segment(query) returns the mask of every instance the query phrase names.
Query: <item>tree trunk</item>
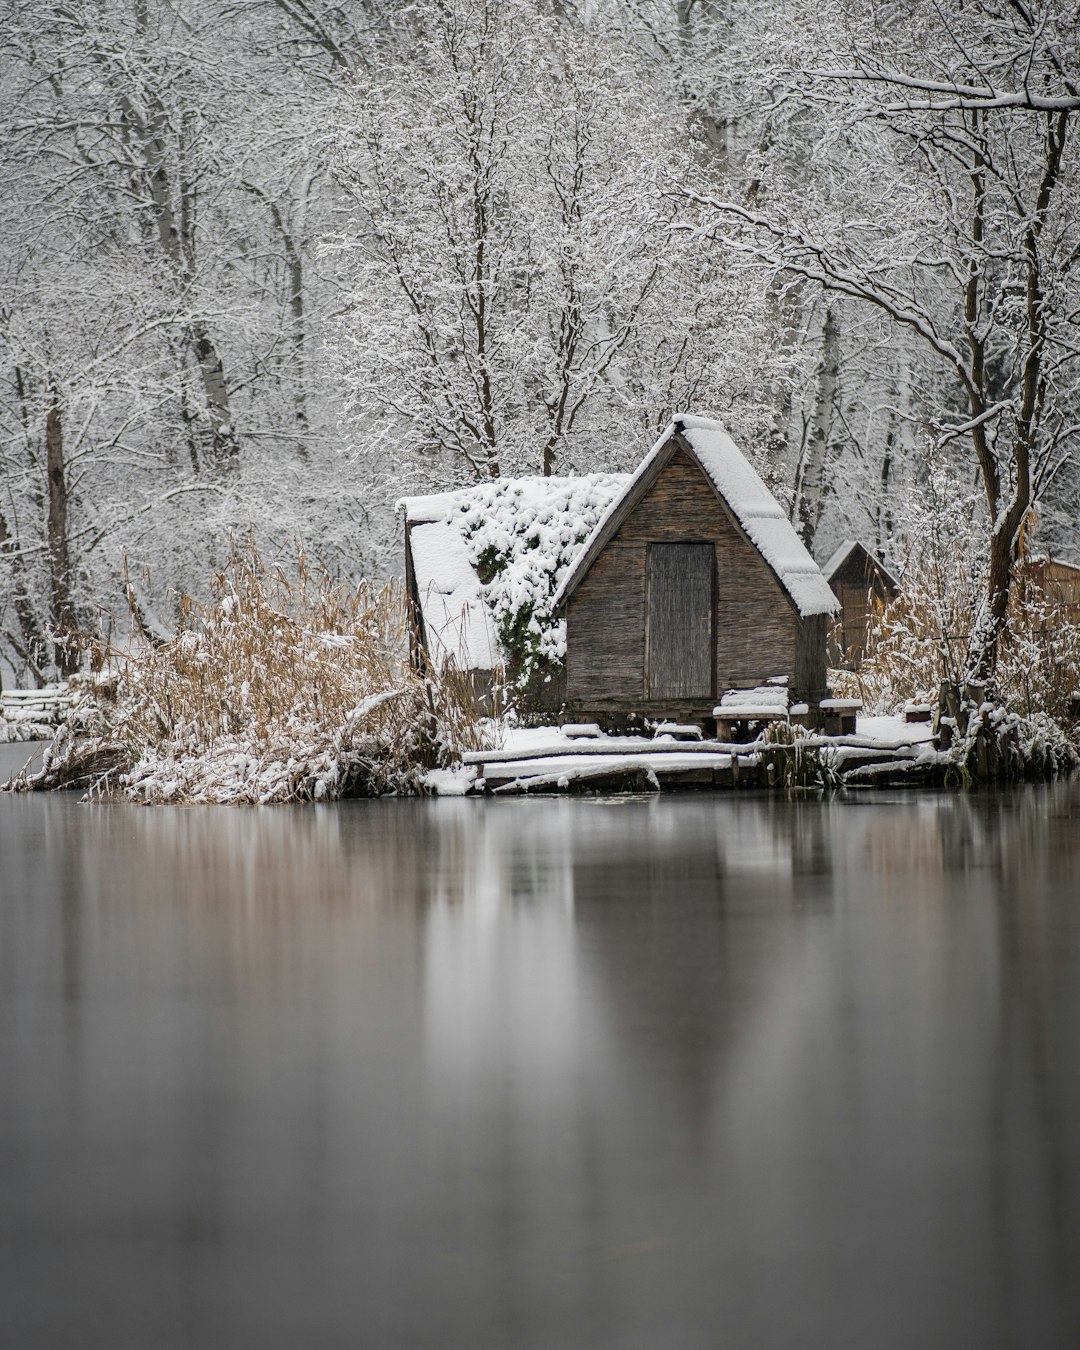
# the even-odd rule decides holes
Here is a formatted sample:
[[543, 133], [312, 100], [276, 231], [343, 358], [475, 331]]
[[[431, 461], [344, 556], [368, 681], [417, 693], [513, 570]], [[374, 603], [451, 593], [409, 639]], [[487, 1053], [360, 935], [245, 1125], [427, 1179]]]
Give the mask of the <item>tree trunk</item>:
[[191, 346], [198, 368], [209, 424], [208, 435], [203, 438], [205, 447], [203, 458], [217, 471], [232, 471], [238, 466], [239, 443], [232, 421], [228, 389], [221, 359], [212, 340], [201, 322], [196, 321], [189, 326]]
[[304, 286], [303, 265], [300, 247], [287, 228], [277, 205], [271, 202], [270, 208], [281, 235], [286, 257], [289, 293], [288, 300], [291, 321], [290, 338], [292, 354], [293, 404], [297, 435], [297, 456], [305, 464], [309, 457], [307, 444], [310, 428], [306, 398], [306, 368]]
[[770, 382], [768, 393], [768, 405], [772, 410], [771, 425], [767, 434], [767, 456], [775, 463], [790, 465], [791, 425], [793, 409], [791, 371], [794, 363], [800, 328], [801, 295], [796, 285], [778, 276], [770, 283], [765, 297], [766, 320], [775, 337], [777, 350], [784, 367], [782, 375]]
[[822, 513], [826, 459], [830, 439], [839, 378], [839, 327], [830, 306], [826, 311], [822, 334], [822, 355], [818, 373], [817, 390], [813, 417], [804, 453], [796, 476], [794, 512], [796, 525], [808, 550], [813, 554], [815, 537]]
[[1017, 482], [1008, 508], [1001, 512], [991, 532], [989, 544], [988, 597], [988, 619], [981, 632], [977, 634], [971, 667], [972, 678], [981, 682], [989, 681], [996, 667], [1001, 637], [1007, 629], [1014, 568], [1020, 553], [1022, 529], [1029, 510], [1031, 498], [1030, 470], [1026, 447], [1016, 448], [1013, 457], [1017, 467]]
[[[195, 275], [194, 186], [184, 178], [182, 167], [171, 178], [167, 149], [170, 129], [164, 105], [150, 89], [143, 100], [145, 111], [126, 95], [120, 99], [124, 118], [137, 137], [146, 174], [158, 242], [181, 296], [185, 296]], [[231, 470], [238, 464], [239, 444], [230, 409], [228, 387], [221, 358], [203, 321], [193, 318], [183, 326], [184, 345], [189, 349], [199, 376], [208, 430], [197, 428], [202, 461], [216, 471]], [[142, 39], [149, 33], [149, 12], [145, 0], [136, 0], [136, 27]], [[185, 117], [178, 132], [183, 143], [190, 122]], [[183, 410], [190, 437], [192, 427], [187, 409]]]
[[5, 517], [0, 511], [0, 558], [7, 558], [12, 570], [13, 586], [13, 603], [19, 626], [19, 640], [9, 633], [8, 640], [24, 662], [28, 671], [39, 686], [46, 682], [42, 669], [48, 662], [48, 648], [31, 598], [23, 560], [15, 538], [11, 533]]
[[893, 532], [893, 522], [890, 504], [891, 479], [896, 438], [896, 422], [891, 420], [886, 436], [879, 477], [879, 498], [876, 516], [876, 544], [879, 557], [883, 557]]
[[47, 500], [46, 526], [50, 589], [50, 611], [54, 634], [54, 659], [62, 675], [68, 676], [78, 668], [78, 624], [72, 597], [68, 529], [68, 498], [64, 456], [61, 413], [57, 389], [52, 385], [50, 406], [47, 411], [45, 428]]

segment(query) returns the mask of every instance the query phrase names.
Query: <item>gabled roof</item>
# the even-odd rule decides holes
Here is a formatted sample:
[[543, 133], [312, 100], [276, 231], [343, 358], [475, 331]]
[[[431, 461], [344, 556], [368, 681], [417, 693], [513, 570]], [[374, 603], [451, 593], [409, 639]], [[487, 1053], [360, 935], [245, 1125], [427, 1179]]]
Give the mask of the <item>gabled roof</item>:
[[846, 540], [841, 543], [821, 569], [826, 581], [831, 583], [835, 575], [848, 560], [853, 552], [857, 549], [861, 550], [896, 590], [900, 590], [900, 582], [873, 551], [860, 541]]
[[738, 525], [763, 558], [801, 616], [838, 613], [839, 604], [818, 567], [789, 522], [784, 511], [719, 422], [684, 415], [671, 421], [626, 485], [606, 509], [556, 593], [552, 606], [557, 609], [568, 599], [635, 504], [643, 497], [679, 447], [686, 449], [697, 462]]

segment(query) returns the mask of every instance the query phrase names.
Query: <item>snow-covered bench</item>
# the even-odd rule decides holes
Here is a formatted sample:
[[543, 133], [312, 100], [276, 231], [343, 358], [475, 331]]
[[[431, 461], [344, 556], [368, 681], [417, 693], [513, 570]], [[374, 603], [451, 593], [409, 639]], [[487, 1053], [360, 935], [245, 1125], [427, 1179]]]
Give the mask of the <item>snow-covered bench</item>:
[[789, 692], [786, 686], [775, 683], [750, 689], [727, 691], [713, 710], [717, 729], [717, 740], [730, 741], [735, 739], [736, 728], [744, 731], [750, 723], [788, 722], [790, 718]]
[[848, 735], [855, 734], [858, 714], [862, 709], [862, 700], [855, 698], [823, 698], [819, 706], [823, 715], [823, 730], [826, 735]]
[[702, 731], [700, 726], [695, 723], [682, 724], [669, 721], [663, 721], [656, 724], [653, 730], [653, 739], [660, 739], [684, 742], [695, 742], [702, 740]]
[[601, 729], [596, 722], [590, 723], [564, 723], [560, 729], [564, 736], [571, 740], [598, 739], [602, 736]]

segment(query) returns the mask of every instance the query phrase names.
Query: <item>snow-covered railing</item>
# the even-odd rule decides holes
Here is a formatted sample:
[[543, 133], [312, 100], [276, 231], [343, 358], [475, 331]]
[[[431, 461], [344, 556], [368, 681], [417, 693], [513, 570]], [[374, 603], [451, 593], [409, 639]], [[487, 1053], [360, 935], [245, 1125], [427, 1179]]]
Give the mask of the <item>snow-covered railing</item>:
[[17, 689], [6, 690], [0, 693], [0, 716], [10, 723], [32, 723], [48, 727], [58, 726], [75, 703], [75, 696], [68, 685], [55, 685], [35, 690]]

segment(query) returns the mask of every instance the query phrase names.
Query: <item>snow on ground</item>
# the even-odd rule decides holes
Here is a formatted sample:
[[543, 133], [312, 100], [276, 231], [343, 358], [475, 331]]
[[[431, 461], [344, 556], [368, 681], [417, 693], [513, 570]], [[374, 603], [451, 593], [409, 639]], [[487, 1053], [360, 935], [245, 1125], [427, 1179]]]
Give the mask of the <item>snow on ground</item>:
[[658, 771], [686, 770], [725, 767], [730, 763], [731, 755], [721, 752], [711, 753], [707, 752], [689, 753], [676, 749], [645, 752], [652, 742], [643, 742], [643, 753], [638, 756], [624, 752], [583, 756], [574, 754], [545, 753], [533, 758], [524, 758], [501, 762], [499, 768], [507, 773], [510, 769], [525, 776], [537, 774], [561, 774], [586, 769], [592, 772], [634, 769], [648, 767]]
[[421, 785], [430, 792], [439, 796], [464, 796], [469, 791], [476, 779], [477, 771], [473, 765], [431, 770], [421, 778]]
[[34, 721], [16, 720], [8, 720], [0, 715], [0, 744], [15, 743], [51, 739], [55, 728], [48, 724]]
[[858, 715], [856, 735], [887, 744], [918, 744], [934, 740], [931, 722], [913, 723], [906, 723], [902, 716], [868, 716]]
[[570, 738], [565, 736], [561, 728], [555, 725], [529, 728], [511, 726], [506, 729], [503, 742], [503, 750], [524, 754], [537, 748], [558, 745], [569, 745], [573, 743]]

